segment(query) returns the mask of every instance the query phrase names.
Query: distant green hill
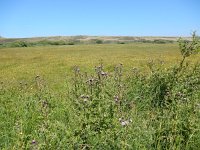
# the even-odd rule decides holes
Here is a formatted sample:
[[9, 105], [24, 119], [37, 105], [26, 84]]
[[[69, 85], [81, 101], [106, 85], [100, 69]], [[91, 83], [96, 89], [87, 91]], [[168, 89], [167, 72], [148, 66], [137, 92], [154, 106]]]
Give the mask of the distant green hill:
[[[80, 35], [76, 36], [60, 36], [42, 37], [22, 38], [0, 38], [0, 47], [27, 47], [32, 46], [51, 45], [63, 45], [92, 44], [114, 44], [112, 43], [120, 44], [124, 44], [136, 42], [149, 43], [155, 43], [160, 44], [171, 43], [175, 42], [180, 38], [178, 37], [161, 37], [145, 36], [141, 37], [133, 36], [91, 36]], [[183, 37], [186, 39], [190, 40], [190, 37]]]

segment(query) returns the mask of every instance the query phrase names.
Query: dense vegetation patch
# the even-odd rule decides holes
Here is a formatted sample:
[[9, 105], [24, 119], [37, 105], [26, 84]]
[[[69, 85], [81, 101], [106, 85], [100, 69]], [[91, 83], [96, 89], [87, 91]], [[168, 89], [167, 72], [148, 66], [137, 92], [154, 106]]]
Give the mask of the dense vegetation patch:
[[147, 43], [162, 44], [166, 44], [173, 43], [176, 41], [169, 40], [165, 40], [161, 39], [153, 40], [140, 39], [134, 40], [110, 40], [92, 39], [83, 41], [75, 39], [67, 40], [41, 40], [33, 42], [32, 42], [25, 40], [12, 40], [7, 39], [9, 40], [5, 40], [1, 42], [0, 43], [0, 48], [3, 47], [26, 47], [41, 46], [64, 45], [69, 45], [92, 44], [119, 44], [136, 43]]
[[199, 44], [194, 34], [192, 42], [179, 40], [182, 58], [179, 64], [166, 68], [162, 68], [162, 61], [159, 66], [152, 61], [148, 62], [149, 73], [143, 73], [138, 68], [134, 68], [128, 73], [123, 73], [124, 65], [120, 64], [115, 67], [113, 71], [106, 70], [102, 62], [91, 73], [87, 73], [77, 66], [73, 66], [73, 74], [70, 80], [65, 81], [63, 91], [56, 92], [49, 88], [44, 78], [38, 75], [31, 81], [27, 82], [21, 82], [16, 86], [10, 86], [0, 82], [0, 129], [0, 147], [4, 149], [198, 149], [200, 144], [200, 64], [190, 64], [185, 61], [189, 56], [195, 54], [199, 48]]

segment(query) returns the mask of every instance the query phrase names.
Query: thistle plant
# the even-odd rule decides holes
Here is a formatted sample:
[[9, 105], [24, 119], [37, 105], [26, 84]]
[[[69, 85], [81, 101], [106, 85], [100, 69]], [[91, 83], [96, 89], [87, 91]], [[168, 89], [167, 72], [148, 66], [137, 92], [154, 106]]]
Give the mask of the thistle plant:
[[192, 34], [192, 41], [184, 40], [181, 38], [178, 40], [179, 44], [179, 48], [182, 56], [182, 60], [181, 60], [179, 69], [182, 69], [183, 65], [184, 62], [186, 58], [192, 56], [190, 55], [195, 54], [199, 52], [200, 51], [199, 47], [200, 48], [199, 38], [196, 36], [196, 32], [194, 31]]

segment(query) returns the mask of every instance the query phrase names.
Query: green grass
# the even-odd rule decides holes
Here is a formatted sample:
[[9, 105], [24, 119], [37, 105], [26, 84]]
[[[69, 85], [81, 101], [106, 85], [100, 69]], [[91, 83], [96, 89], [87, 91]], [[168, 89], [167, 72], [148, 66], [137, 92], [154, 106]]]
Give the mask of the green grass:
[[187, 58], [188, 66], [186, 62], [180, 67], [181, 56], [177, 44], [149, 44], [135, 43], [133, 44], [114, 44], [54, 46], [19, 48], [0, 48], [0, 55], [0, 149], [153, 149], [199, 149], [200, 141], [200, 67], [197, 63], [200, 57], [198, 55]]
[[[53, 82], [56, 80], [64, 80], [67, 74], [71, 74], [71, 68], [76, 65], [80, 66], [82, 70], [91, 71], [91, 67], [98, 65], [101, 59], [105, 65], [108, 69], [113, 70], [114, 66], [120, 63], [124, 64], [126, 70], [129, 70], [134, 67], [139, 67], [142, 69], [146, 68], [147, 62], [151, 60], [163, 60], [166, 65], [168, 66], [177, 62], [180, 58], [177, 44], [129, 44], [121, 45], [117, 44], [113, 45], [106, 45], [84, 45], [62, 46], [41, 47], [19, 48], [10, 48], [0, 49], [0, 80], [16, 81], [26, 79], [31, 79], [38, 75], [43, 76], [49, 82]], [[196, 57], [191, 61], [195, 62], [200, 57]]]

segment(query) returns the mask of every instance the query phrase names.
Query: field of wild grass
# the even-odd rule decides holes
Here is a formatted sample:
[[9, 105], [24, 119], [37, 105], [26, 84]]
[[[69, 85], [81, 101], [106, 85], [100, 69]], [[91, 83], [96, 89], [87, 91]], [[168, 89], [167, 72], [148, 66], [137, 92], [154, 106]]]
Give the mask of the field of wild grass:
[[52, 46], [20, 48], [0, 48], [0, 55], [0, 149], [153, 149], [200, 149], [200, 67], [199, 62], [200, 58], [199, 54], [193, 55], [193, 50], [187, 47], [194, 46], [186, 43], [179, 46], [178, 43], [174, 44], [161, 44], [135, 43], [133, 44], [104, 44], [82, 45]]

